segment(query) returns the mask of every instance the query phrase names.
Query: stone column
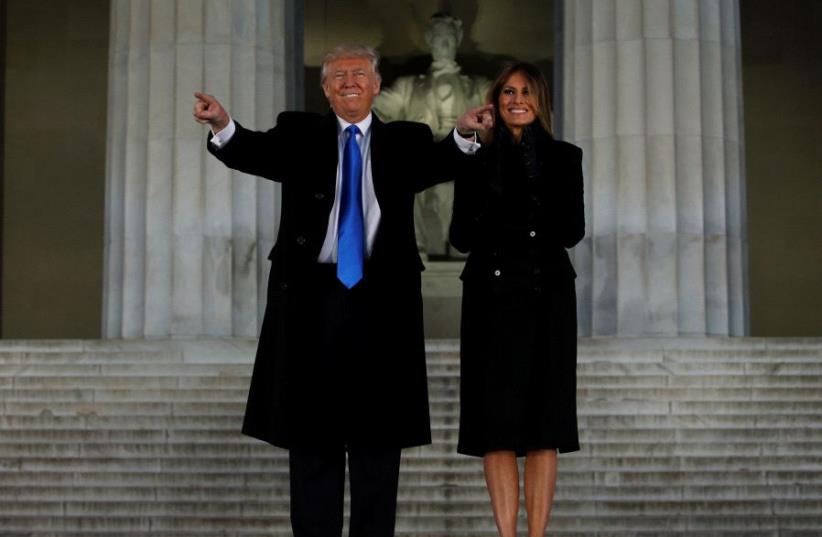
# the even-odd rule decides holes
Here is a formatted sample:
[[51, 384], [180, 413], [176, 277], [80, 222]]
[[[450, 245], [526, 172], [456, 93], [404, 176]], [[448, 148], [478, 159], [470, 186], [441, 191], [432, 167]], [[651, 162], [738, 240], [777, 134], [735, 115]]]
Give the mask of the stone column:
[[265, 301], [266, 256], [275, 238], [279, 218], [278, 189], [272, 182], [229, 171], [205, 151], [206, 128], [193, 121], [193, 91], [202, 90], [216, 96], [237, 120], [250, 127], [265, 128], [273, 125], [277, 112], [286, 107], [286, 8], [284, 0], [113, 0], [111, 10], [103, 334], [108, 338], [128, 338], [186, 336], [257, 336]]
[[587, 335], [747, 335], [748, 329], [746, 246], [739, 9], [737, 0], [577, 0], [563, 2], [563, 40], [562, 137], [583, 147], [584, 154], [587, 237], [574, 251], [578, 277], [580, 333]]

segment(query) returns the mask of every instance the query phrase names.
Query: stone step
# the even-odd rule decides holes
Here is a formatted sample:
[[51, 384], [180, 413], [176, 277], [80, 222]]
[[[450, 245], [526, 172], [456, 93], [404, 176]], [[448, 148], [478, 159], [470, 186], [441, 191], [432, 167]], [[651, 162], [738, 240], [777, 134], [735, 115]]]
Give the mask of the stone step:
[[[806, 468], [814, 470], [822, 468], [822, 455], [801, 453], [796, 454], [788, 453], [763, 456], [757, 455], [716, 454], [696, 455], [666, 454], [663, 449], [661, 453], [604, 455], [591, 451], [573, 456], [564, 457], [562, 461], [563, 471], [596, 472], [664, 472], [677, 471], [682, 473], [682, 479], [686, 479], [689, 472], [701, 473], [711, 470], [722, 472], [743, 471], [752, 467], [759, 467], [763, 471], [778, 471], [787, 469]], [[121, 472], [125, 473], [173, 471], [206, 474], [232, 472], [243, 473], [287, 471], [287, 459], [239, 451], [232, 457], [212, 457], [184, 458], [171, 456], [165, 457], [126, 456], [28, 457], [3, 462], [3, 466], [10, 470], [32, 472]], [[449, 479], [464, 472], [471, 474], [480, 468], [476, 459], [465, 457], [437, 457], [432, 454], [424, 457], [407, 456], [404, 460], [404, 469], [410, 473], [431, 473]]]
[[[746, 363], [771, 362], [775, 363], [806, 362], [815, 362], [822, 350], [822, 346], [810, 346], [799, 348], [777, 348], [767, 349], [745, 348], [733, 350], [711, 349], [666, 349], [662, 348], [637, 351], [632, 351], [621, 348], [620, 344], [609, 350], [593, 350], [587, 347], [584, 340], [580, 340], [579, 351], [579, 361], [585, 363], [613, 362], [626, 363], [675, 363], [679, 362], [692, 363]], [[441, 356], [445, 359], [449, 354], [444, 352]], [[450, 354], [459, 355], [458, 351]]]
[[[242, 528], [242, 533], [236, 533], [231, 528], [212, 530], [204, 529], [194, 533], [176, 529], [169, 532], [161, 532], [153, 530], [147, 532], [137, 531], [119, 531], [115, 532], [82, 530], [78, 531], [61, 531], [58, 535], [69, 537], [85, 537], [89, 536], [100, 537], [196, 537], [238, 535], [277, 537], [292, 537], [290, 530], [275, 531], [255, 528]], [[812, 530], [772, 529], [736, 531], [729, 529], [721, 532], [722, 537], [773, 537], [777, 535], [784, 537], [819, 537], [818, 531]], [[437, 531], [427, 531], [424, 535], [428, 537], [497, 537], [496, 529], [486, 528], [463, 530], [450, 528]], [[659, 530], [621, 531], [596, 532], [596, 537], [659, 537]], [[664, 535], [678, 537], [718, 537], [716, 531], [684, 530], [666, 529]], [[552, 530], [550, 534], [565, 537], [591, 537], [593, 533], [567, 529]], [[400, 527], [396, 533], [397, 537], [408, 537], [419, 535], [412, 529], [404, 529]], [[29, 532], [23, 533], [4, 533], [4, 537], [32, 537]], [[519, 532], [525, 532], [524, 526]]]
[[[583, 390], [611, 390], [624, 393], [627, 389], [648, 390], [655, 389], [681, 391], [691, 388], [701, 390], [722, 390], [727, 389], [750, 390], [780, 389], [787, 390], [799, 389], [818, 390], [822, 387], [822, 375], [753, 375], [718, 375], [664, 376], [660, 375], [634, 376], [624, 374], [620, 376], [591, 375], [577, 375], [579, 388]], [[438, 390], [450, 391], [459, 389], [459, 380], [458, 376], [448, 377], [429, 376], [429, 385], [436, 396]]]
[[[633, 376], [633, 372], [620, 375], [578, 375], [578, 383], [582, 396], [588, 391], [623, 392], [634, 389], [646, 394], [648, 390], [668, 390], [674, 395], [688, 389], [715, 390], [717, 394], [725, 390], [737, 390], [742, 394], [744, 389], [753, 396], [765, 395], [764, 390], [806, 390], [807, 395], [822, 388], [822, 374], [767, 375], [763, 374], [733, 375], [683, 375], [679, 376], [645, 375]], [[60, 390], [64, 391], [97, 389], [118, 391], [125, 390], [161, 389], [170, 390], [213, 390], [218, 392], [224, 390], [247, 391], [250, 376], [244, 375], [232, 377], [216, 372], [209, 376], [194, 370], [191, 376], [177, 372], [166, 375], [145, 374], [144, 368], [141, 376], [98, 375], [83, 373], [59, 375], [36, 374], [33, 370], [29, 374], [0, 379], [0, 388], [4, 393], [19, 390]], [[450, 397], [458, 394], [459, 381], [457, 376], [441, 377], [429, 375], [432, 399], [442, 395]]]
[[28, 402], [0, 402], [0, 412], [6, 415], [38, 415], [46, 413], [56, 416], [76, 415], [121, 416], [141, 416], [164, 415], [191, 416], [223, 416], [227, 415], [242, 416], [245, 408], [245, 400], [229, 402], [157, 402], [103, 402], [62, 404], [56, 405], [50, 403]]
[[[668, 428], [672, 425], [680, 427], [692, 416], [704, 416], [714, 428], [724, 420], [747, 426], [752, 423], [751, 418], [763, 427], [777, 416], [783, 418], [787, 427], [806, 419], [805, 425], [818, 425], [822, 401], [814, 400], [812, 395], [800, 392], [797, 400], [787, 400], [787, 396], [781, 398], [753, 400], [738, 400], [711, 395], [695, 401], [685, 398], [664, 400], [656, 399], [634, 399], [627, 395], [620, 397], [609, 395], [578, 398], [578, 416], [590, 428], [611, 427], [618, 422], [630, 423], [639, 428]], [[214, 418], [243, 416], [246, 398], [244, 392], [233, 392], [222, 401], [207, 400], [199, 396], [186, 397], [181, 392], [163, 402], [150, 397], [113, 397], [103, 396], [99, 399], [93, 394], [78, 393], [71, 398], [62, 399], [23, 397], [16, 400], [0, 401], [0, 422], [12, 429], [14, 422], [36, 424], [36, 420], [27, 422], [24, 418], [35, 417], [40, 420], [54, 420], [48, 426], [59, 428], [59, 422], [71, 423], [70, 417], [101, 420], [111, 416], [127, 416], [131, 419], [147, 419], [167, 417]], [[458, 399], [431, 397], [430, 406], [433, 427], [450, 426], [460, 413]], [[86, 428], [88, 424], [79, 424], [79, 428]]]
[[[754, 531], [771, 531], [787, 529], [806, 530], [813, 529], [814, 518], [786, 513], [776, 523], [774, 515], [768, 512], [771, 506], [764, 503], [750, 503], [747, 514], [733, 510], [734, 506], [721, 505], [727, 512], [715, 515], [698, 515], [704, 505], [696, 504], [682, 512], [653, 511], [634, 516], [610, 513], [606, 511], [587, 514], [593, 505], [582, 506], [580, 511], [569, 515], [553, 513], [550, 532], [554, 535], [584, 534], [585, 527], [594, 524], [598, 527], [609, 528], [607, 535], [635, 535], [639, 533], [618, 533], [622, 532], [642, 532], [659, 535], [690, 535], [706, 528], [733, 528], [737, 535], [756, 535]], [[101, 515], [93, 517], [72, 513], [53, 518], [30, 516], [0, 516], [0, 526], [12, 531], [27, 529], [46, 531], [58, 529], [60, 533], [86, 531], [85, 535], [97, 535], [102, 532], [125, 532], [132, 530], [158, 532], [191, 532], [200, 529], [205, 532], [219, 529], [232, 535], [242, 532], [259, 531], [266, 535], [272, 535], [272, 528], [288, 523], [287, 513], [268, 510], [263, 506], [249, 506], [243, 512], [239, 505], [236, 513], [211, 515], [204, 509], [192, 515], [182, 514], [157, 515], [136, 513], [122, 516]], [[495, 531], [489, 515], [473, 515], [456, 509], [449, 513], [449, 523], [444, 523], [442, 513], [412, 516], [398, 513], [397, 528], [398, 534], [409, 533], [415, 535], [445, 535]], [[280, 533], [275, 530], [274, 535], [289, 535]], [[719, 535], [715, 529], [713, 535]], [[597, 532], [597, 536], [606, 534]]]
[[40, 377], [59, 377], [63, 376], [84, 377], [91, 379], [110, 377], [193, 377], [200, 376], [249, 377], [251, 372], [251, 364], [213, 364], [191, 363], [169, 363], [165, 362], [153, 363], [125, 362], [127, 363], [89, 364], [70, 364], [60, 363], [36, 364], [0, 365], [0, 377], [11, 377], [15, 378], [31, 376]]
[[[226, 428], [164, 430], [160, 422], [156, 428], [135, 430], [127, 429], [37, 428], [33, 427], [5, 428], [0, 436], [0, 445], [19, 443], [33, 445], [44, 443], [52, 444], [103, 443], [111, 444], [124, 443], [176, 443], [199, 444], [219, 443], [223, 445], [236, 444], [264, 444], [241, 435], [233, 418]], [[793, 429], [789, 428], [752, 429], [743, 427], [723, 428], [719, 426], [709, 427], [704, 423], [696, 423], [691, 428], [652, 428], [628, 427], [627, 422], [618, 422], [619, 427], [589, 426], [580, 432], [586, 443], [621, 442], [651, 443], [698, 442], [704, 443], [739, 442], [772, 443], [792, 442], [796, 443], [822, 442], [822, 428]], [[457, 437], [457, 431], [450, 427], [434, 427], [431, 433], [435, 444], [453, 444]]]
[[[217, 443], [114, 443], [52, 444], [43, 442], [16, 444], [2, 442], [0, 446], [0, 457], [17, 458], [23, 461], [44, 458], [74, 460], [141, 457], [151, 457], [156, 460], [173, 460], [183, 457], [218, 458], [245, 457], [251, 455], [257, 458], [267, 458], [271, 448], [263, 444]], [[691, 461], [705, 462], [713, 457], [736, 456], [742, 461], [753, 458], [771, 457], [810, 456], [822, 453], [822, 442], [732, 442], [712, 443], [679, 441], [675, 443], [643, 442], [600, 442], [587, 443], [578, 455], [563, 460], [563, 464], [572, 465], [583, 456], [607, 459], [619, 458], [673, 457], [681, 465], [687, 466]], [[434, 461], [453, 458], [456, 464], [462, 464], [464, 457], [456, 455], [454, 444], [435, 443], [420, 450], [415, 450], [407, 455], [406, 460]]]
[[52, 389], [47, 391], [31, 388], [11, 389], [0, 389], [0, 402], [117, 402], [121, 401], [134, 402], [164, 401], [171, 402], [195, 402], [210, 401], [227, 402], [246, 401], [248, 392], [247, 387], [242, 389], [220, 388], [215, 389], [193, 388], [160, 389], [156, 388], [110, 388], [102, 386], [91, 388], [63, 389]]
[[114, 363], [178, 364], [184, 363], [185, 359], [182, 353], [165, 351], [146, 352], [142, 351], [126, 351], [101, 352], [97, 351], [87, 352], [80, 351], [69, 352], [0, 352], [0, 365], [7, 366], [47, 365], [54, 364], [83, 365], [108, 365]]
[[[781, 491], [786, 499], [798, 498], [805, 499], [818, 498], [821, 486], [820, 471], [798, 473], [794, 471], [736, 471], [720, 484], [709, 471], [693, 471], [684, 476], [675, 470], [623, 472], [591, 476], [581, 468], [571, 468], [561, 463], [562, 474], [558, 481], [562, 496], [569, 499], [618, 495], [621, 488], [632, 497], [651, 496], [659, 498], [666, 495], [699, 498], [730, 493], [734, 497], [761, 497], [771, 491]], [[268, 475], [209, 472], [201, 474], [168, 471], [161, 473], [139, 472], [124, 472], [117, 474], [102, 471], [84, 472], [47, 472], [22, 471], [3, 479], [7, 484], [28, 484], [27, 488], [13, 497], [23, 499], [30, 493], [34, 495], [51, 490], [127, 491], [131, 488], [153, 490], [158, 494], [169, 495], [181, 490], [200, 495], [218, 489], [246, 491], [251, 494], [260, 494], [262, 490], [279, 491], [287, 489], [286, 468], [280, 468]], [[400, 479], [404, 486], [400, 493], [403, 498], [466, 497], [478, 494], [483, 497], [487, 494], [480, 461], [463, 474], [449, 468], [441, 474], [412, 473], [403, 469]], [[116, 479], [118, 475], [128, 477], [133, 483]], [[0, 493], [12, 497], [11, 491], [7, 490]], [[611, 475], [613, 479], [605, 479], [606, 475]]]
[[[717, 515], [703, 514], [706, 502], [697, 502], [683, 511], [659, 510], [633, 515], [591, 511], [600, 503], [581, 506], [579, 511], [567, 514], [558, 514], [561, 505], [558, 501], [550, 529], [552, 535], [594, 535], [586, 527], [611, 528], [606, 534], [597, 531], [596, 535], [701, 535], [700, 528], [708, 535], [760, 535], [759, 531], [771, 531], [761, 535], [771, 535], [779, 527], [779, 535], [786, 535], [785, 530], [817, 533], [801, 533], [808, 535], [818, 535], [817, 517], [790, 513], [770, 514], [771, 505], [766, 502], [749, 502], [745, 505], [709, 504], [722, 507], [724, 512]], [[174, 512], [169, 514], [139, 513], [120, 516], [91, 512], [69, 513], [50, 516], [2, 515], [0, 520], [5, 536], [14, 531], [36, 531], [45, 532], [58, 530], [59, 534], [99, 535], [104, 534], [133, 535], [135, 531], [151, 531], [150, 535], [162, 535], [165, 530], [178, 537], [194, 530], [197, 535], [225, 534], [236, 535], [272, 534], [272, 527], [288, 528], [286, 511], [275, 511], [265, 505], [244, 507], [239, 504], [231, 513], [199, 511], [192, 514]], [[466, 513], [455, 506], [453, 511], [428, 515], [398, 513], [397, 535], [494, 535], [495, 531], [489, 515]], [[281, 533], [275, 530], [273, 535], [288, 535], [288, 529]], [[608, 511], [625, 507], [615, 504]], [[642, 511], [642, 503], [637, 502], [636, 509]]]
[[163, 415], [145, 416], [129, 416], [127, 420], [120, 416], [77, 415], [69, 416], [58, 416], [48, 413], [35, 416], [16, 416], [0, 415], [0, 429], [16, 429], [39, 428], [45, 427], [56, 430], [73, 429], [131, 430], [150, 429], [174, 431], [178, 429], [197, 430], [232, 430], [239, 433], [241, 425], [237, 415], [211, 416], [167, 416]]
[[804, 415], [736, 415], [732, 414], [712, 415], [681, 415], [673, 416], [664, 414], [654, 415], [589, 415], [581, 414], [579, 418], [581, 430], [600, 429], [611, 429], [621, 427], [648, 429], [680, 429], [687, 430], [706, 427], [717, 428], [760, 430], [791, 428], [801, 429], [822, 427], [822, 416]]
[[[129, 363], [130, 373], [116, 373], [73, 370], [71, 366], [49, 366], [49, 371], [44, 371], [35, 366], [26, 366], [26, 372], [6, 372], [7, 377], [0, 377], [0, 389], [78, 389], [98, 387], [112, 389], [166, 388], [209, 389], [247, 389], [250, 377], [250, 367], [241, 366], [245, 372], [238, 374], [216, 369], [210, 371], [200, 364], [182, 365], [169, 368], [159, 365], [146, 364], [139, 366]], [[727, 373], [719, 374], [698, 369], [690, 373], [663, 374], [657, 370], [641, 372], [632, 371], [607, 373], [601, 369], [580, 372], [578, 377], [581, 388], [621, 389], [634, 388], [751, 388], [797, 388], [818, 389], [822, 387], [822, 368], [815, 373], [807, 371], [764, 373]], [[432, 388], [456, 389], [459, 385], [458, 373], [446, 375], [428, 374]], [[61, 372], [55, 372], [53, 368], [61, 368]]]
[[[67, 498], [79, 502], [105, 501], [150, 503], [155, 502], [175, 502], [208, 501], [218, 503], [230, 503], [246, 500], [273, 502], [287, 502], [288, 487], [286, 480], [269, 481], [253, 486], [241, 482], [233, 487], [215, 479], [211, 483], [193, 482], [186, 487], [171, 480], [142, 485], [122, 485], [95, 483], [91, 485], [31, 483], [23, 490], [0, 489], [0, 501], [6, 504], [17, 502], [28, 504], [39, 502], [64, 502]], [[734, 501], [739, 499], [768, 500], [776, 494], [784, 500], [817, 501], [822, 499], [822, 484], [816, 483], [802, 485], [748, 484], [699, 485], [679, 484], [674, 485], [657, 482], [651, 484], [610, 486], [575, 484], [561, 479], [558, 488], [558, 501], [567, 502], [584, 500], [599, 501], [619, 501], [628, 496], [635, 501], [703, 501], [711, 499]], [[488, 494], [481, 474], [475, 481], [458, 486], [422, 485], [402, 480], [403, 487], [398, 496], [401, 503], [431, 500], [462, 502], [485, 502]]]
[[[709, 353], [694, 351], [659, 351], [639, 353], [631, 353], [618, 351], [606, 352], [585, 352], [585, 348], [580, 348], [578, 358], [579, 365], [622, 365], [626, 367], [651, 367], [660, 365], [685, 366], [690, 364], [756, 368], [765, 365], [783, 365], [796, 366], [817, 364], [821, 350], [791, 351], [751, 351], [731, 353], [714, 351]], [[172, 350], [149, 352], [118, 351], [109, 353], [91, 352], [43, 353], [7, 352], [0, 348], [0, 367], [5, 370], [30, 366], [44, 367], [62, 365], [81, 367], [117, 366], [134, 364], [199, 365], [203, 366], [252, 365], [255, 354], [253, 348], [231, 355], [221, 355], [219, 360], [209, 353], [197, 354], [176, 352]], [[459, 351], [445, 353], [427, 354], [426, 361], [428, 368], [447, 370], [459, 367]]]
[[[812, 412], [819, 406], [822, 389], [810, 388], [679, 388], [632, 388], [629, 393], [624, 389], [579, 386], [577, 398], [581, 413], [596, 413], [602, 405], [626, 405], [643, 412], [674, 414], [689, 412], [688, 405], [712, 405], [714, 415], [739, 409], [740, 413], [759, 412], [762, 406], [767, 406], [773, 414], [787, 409], [793, 415], [804, 410]], [[125, 403], [133, 405], [134, 414], [139, 414], [144, 405], [174, 405], [174, 410], [183, 411], [184, 405], [189, 404], [195, 413], [200, 413], [209, 405], [234, 410], [236, 405], [244, 406], [247, 399], [247, 389], [208, 389], [120, 388], [98, 387], [69, 389], [55, 388], [46, 391], [33, 388], [0, 389], [0, 405], [6, 415], [24, 415], [46, 411], [63, 414], [71, 410], [82, 412], [92, 409], [100, 409], [100, 413], [106, 413], [108, 408]], [[435, 414], [459, 413], [459, 390], [455, 389], [440, 389], [430, 394], [431, 411]], [[619, 408], [613, 408], [614, 413], [619, 413]], [[154, 409], [147, 414], [157, 413]]]
[[[684, 475], [676, 470], [660, 471], [649, 470], [593, 473], [583, 468], [569, 468], [562, 464], [558, 484], [558, 495], [573, 500], [604, 495], [638, 499], [648, 496], [662, 498], [669, 494], [684, 497], [702, 498], [725, 494], [733, 498], [749, 496], [759, 498], [770, 493], [770, 497], [811, 499], [819, 497], [821, 471], [802, 472], [774, 470], [750, 472], [743, 469], [727, 474], [724, 481], [717, 483], [715, 472], [691, 471]], [[183, 487], [193, 493], [207, 494], [209, 490], [234, 487], [254, 496], [268, 490], [287, 490], [287, 475], [284, 467], [268, 474], [228, 472], [189, 473], [170, 470], [162, 472], [143, 472], [127, 471], [49, 472], [22, 470], [3, 477], [4, 488], [0, 493], [24, 500], [27, 494], [37, 495], [39, 490], [99, 490], [104, 492], [97, 498], [109, 498], [109, 494], [127, 494], [129, 490], [149, 490], [155, 497], [172, 494]], [[481, 464], [464, 472], [412, 473], [404, 469], [401, 473], [402, 498], [420, 497], [428, 499], [476, 494], [484, 499], [487, 495]]]
[[704, 388], [719, 387], [742, 388], [779, 388], [788, 389], [797, 388], [818, 389], [822, 388], [822, 375], [782, 375], [777, 377], [768, 375], [707, 375], [693, 376], [645, 375], [640, 376], [590, 375], [577, 375], [581, 388], [608, 388], [620, 390], [626, 390], [636, 388], [686, 388], [693, 387]]
[[580, 376], [590, 375], [612, 375], [616, 376], [633, 375], [676, 375], [680, 376], [729, 375], [777, 376], [784, 375], [822, 375], [822, 362], [783, 363], [779, 362], [751, 363], [739, 362], [738, 363], [718, 361], [691, 362], [683, 361], [679, 362], [651, 363], [627, 363], [612, 361], [595, 362], [579, 361], [577, 371]]
[[[233, 345], [234, 340], [219, 339], [211, 340], [199, 340], [159, 341], [155, 343], [134, 340], [124, 341], [116, 345], [106, 346], [103, 340], [100, 345], [90, 345], [90, 341], [77, 342], [80, 346], [56, 342], [52, 347], [41, 347], [35, 342], [5, 340], [0, 352], [0, 363], [47, 363], [52, 360], [88, 363], [108, 364], [123, 361], [156, 361], [164, 363], [193, 363], [253, 361], [257, 340], [248, 340], [242, 345]], [[775, 362], [815, 362], [822, 350], [819, 339], [809, 340], [805, 343], [769, 344], [758, 348], [752, 338], [743, 339], [736, 348], [716, 348], [716, 339], [699, 340], [712, 348], [679, 348], [670, 345], [688, 340], [665, 339], [657, 340], [658, 345], [648, 347], [649, 339], [637, 339], [634, 344], [647, 348], [633, 348], [627, 339], [602, 340], [599, 345], [592, 344], [593, 339], [579, 339], [579, 362], [655, 363], [680, 361], [689, 363], [732, 362], [754, 363], [758, 361]], [[429, 343], [426, 359], [429, 365], [444, 362], [449, 363], [459, 356], [459, 347], [456, 343], [435, 351]]]
[[[818, 338], [749, 338], [727, 337], [681, 337], [677, 338], [663, 337], [621, 338], [611, 337], [579, 338], [579, 349], [581, 354], [608, 354], [621, 353], [633, 355], [644, 355], [663, 352], [685, 352], [695, 354], [714, 354], [727, 355], [739, 352], [747, 353], [766, 352], [771, 353], [792, 351], [802, 353], [822, 353], [822, 340]], [[203, 353], [225, 355], [229, 352], [236, 354], [249, 351], [254, 352], [257, 342], [256, 338], [201, 338], [184, 340], [22, 340], [5, 340], [0, 352], [9, 353], [20, 352], [37, 353], [116, 353], [139, 352], [167, 352], [182, 353], [187, 356]], [[430, 339], [426, 341], [426, 353], [433, 358], [458, 352], [460, 341], [452, 339], [437, 340]]]
[[[52, 430], [148, 430], [174, 431], [180, 430], [240, 432], [242, 414], [232, 414], [213, 416], [175, 416], [159, 415], [143, 416], [139, 415], [129, 416], [127, 420], [120, 416], [80, 415], [53, 415], [47, 412], [39, 415], [14, 416], [0, 415], [0, 430], [19, 430], [48, 428]], [[594, 430], [610, 430], [620, 428], [671, 430], [689, 431], [695, 429], [713, 428], [724, 430], [780, 430], [793, 427], [797, 430], [822, 428], [822, 416], [802, 415], [797, 416], [775, 415], [762, 416], [750, 415], [733, 415], [701, 416], [695, 415], [673, 416], [665, 414], [655, 415], [583, 415], [579, 418], [581, 434]], [[440, 430], [455, 435], [458, 419], [455, 415], [433, 416], [432, 429], [436, 435]]]
[[[164, 498], [153, 501], [126, 500], [86, 501], [65, 500], [59, 501], [38, 500], [29, 502], [15, 501], [0, 503], [0, 518], [33, 516], [66, 518], [81, 516], [98, 518], [121, 517], [148, 517], [155, 521], [168, 517], [177, 520], [188, 518], [242, 517], [254, 519], [287, 516], [289, 510], [288, 501], [272, 501], [267, 496], [258, 498], [241, 498], [231, 501], [213, 501], [201, 498], [190, 501], [170, 501]], [[610, 516], [635, 517], [678, 516], [696, 520], [720, 517], [739, 517], [740, 521], [733, 525], [737, 530], [745, 523], [760, 530], [764, 521], [756, 518], [772, 512], [787, 516], [818, 508], [822, 503], [819, 499], [780, 501], [749, 499], [728, 500], [719, 498], [699, 499], [678, 498], [670, 500], [643, 498], [627, 501], [600, 498], [572, 501], [557, 497], [555, 501], [556, 512], [563, 513], [553, 520], [552, 526], [556, 528], [573, 524], [575, 515], [606, 518]], [[448, 498], [449, 505], [445, 510], [441, 502], [423, 501], [414, 503], [410, 500], [398, 503], [397, 512], [398, 518], [412, 519], [432, 527], [443, 524], [436, 518], [446, 515], [455, 517], [450, 524], [467, 529], [473, 525], [491, 522], [487, 497], [463, 500]], [[754, 517], [753, 521], [741, 522], [744, 517]]]
[[[210, 531], [204, 530], [194, 533], [177, 530], [169, 532], [159, 532], [155, 530], [148, 532], [120, 531], [116, 532], [96, 531], [90, 533], [86, 530], [75, 531], [60, 531], [59, 536], [100, 537], [120, 537], [124, 536], [135, 537], [197, 537], [235, 535], [241, 535], [275, 537], [291, 537], [291, 530], [275, 531], [252, 528], [243, 528], [239, 534], [227, 529]], [[741, 531], [725, 530], [720, 534], [724, 537], [773, 537], [777, 535], [785, 537], [820, 537], [817, 530], [785, 530], [766, 529], [764, 530], [745, 530]], [[445, 530], [425, 532], [425, 537], [496, 537], [496, 530], [487, 528], [466, 530], [449, 529]], [[632, 530], [621, 532], [598, 532], [595, 537], [659, 537], [659, 530], [637, 531]], [[717, 537], [716, 531], [681, 530], [666, 530], [665, 535], [677, 537]], [[591, 537], [592, 533], [573, 530], [552, 530], [552, 534], [564, 537]], [[412, 529], [404, 530], [400, 527], [396, 532], [397, 537], [402, 537], [420, 535]], [[31, 533], [4, 533], [4, 537], [31, 537]], [[527, 530], [523, 527], [520, 532]]]
[[72, 533], [90, 537], [108, 532], [118, 535], [127, 535], [132, 531], [143, 531], [155, 535], [161, 532], [177, 535], [181, 532], [194, 532], [198, 535], [216, 531], [218, 535], [226, 535], [226, 531], [233, 535], [271, 535], [272, 527], [280, 528], [276, 535], [290, 535], [290, 524], [286, 513], [271, 514], [267, 513], [247, 517], [229, 516], [209, 516], [209, 512], [203, 511], [196, 516], [141, 516], [137, 515], [121, 516], [88, 516], [64, 514], [52, 517], [28, 516], [0, 516], [0, 527], [9, 532], [27, 532], [25, 536], [40, 535], [63, 535]]

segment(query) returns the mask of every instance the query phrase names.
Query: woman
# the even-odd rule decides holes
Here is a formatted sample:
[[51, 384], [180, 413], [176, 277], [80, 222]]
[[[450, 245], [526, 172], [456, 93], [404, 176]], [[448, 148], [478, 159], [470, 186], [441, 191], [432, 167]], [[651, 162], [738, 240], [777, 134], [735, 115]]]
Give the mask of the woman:
[[[496, 523], [502, 537], [515, 537], [519, 499], [518, 456], [525, 456], [524, 487], [530, 537], [543, 536], [548, 523], [556, 479], [558, 453], [579, 450], [576, 411], [576, 318], [575, 273], [565, 249], [573, 247], [584, 235], [581, 149], [553, 138], [548, 84], [536, 66], [519, 62], [503, 69], [489, 91], [487, 101], [497, 111], [493, 127], [481, 133], [482, 144], [472, 163], [472, 172], [456, 181], [450, 240], [454, 247], [469, 255], [462, 275], [463, 293], [461, 335], [461, 410], [458, 452], [484, 458], [485, 475]], [[458, 129], [463, 136], [467, 123], [461, 119]], [[477, 112], [490, 113], [490, 106]]]

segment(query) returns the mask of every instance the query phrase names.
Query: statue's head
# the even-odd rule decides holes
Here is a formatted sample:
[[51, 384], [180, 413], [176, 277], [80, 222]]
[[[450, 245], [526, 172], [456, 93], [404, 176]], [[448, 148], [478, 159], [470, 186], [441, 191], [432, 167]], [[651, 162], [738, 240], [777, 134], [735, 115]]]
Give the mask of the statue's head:
[[434, 60], [454, 60], [456, 57], [456, 51], [463, 37], [462, 22], [460, 19], [454, 17], [447, 13], [441, 12], [433, 15], [426, 26], [424, 35], [425, 40], [431, 51], [432, 56]]

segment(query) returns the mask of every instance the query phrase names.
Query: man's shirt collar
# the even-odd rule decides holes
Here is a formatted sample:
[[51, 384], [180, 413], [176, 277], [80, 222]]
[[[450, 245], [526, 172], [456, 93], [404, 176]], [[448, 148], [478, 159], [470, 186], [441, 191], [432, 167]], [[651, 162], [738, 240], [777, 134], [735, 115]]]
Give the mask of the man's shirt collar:
[[[372, 123], [373, 119], [372, 112], [368, 112], [370, 113], [362, 120], [356, 124], [360, 131], [363, 136], [367, 133]], [[344, 132], [346, 128], [352, 124], [338, 116], [336, 116], [340, 128], [340, 132]]]

